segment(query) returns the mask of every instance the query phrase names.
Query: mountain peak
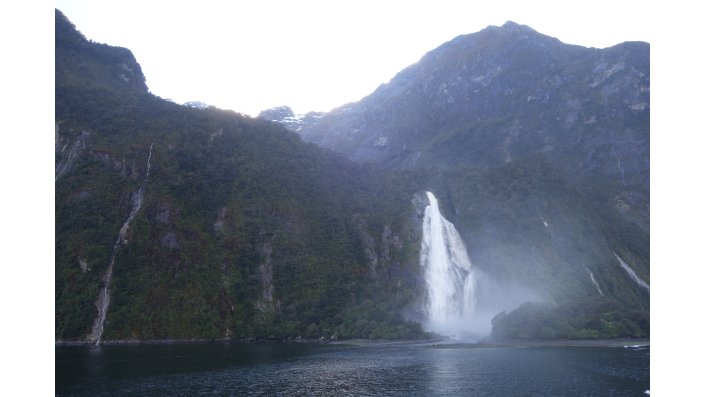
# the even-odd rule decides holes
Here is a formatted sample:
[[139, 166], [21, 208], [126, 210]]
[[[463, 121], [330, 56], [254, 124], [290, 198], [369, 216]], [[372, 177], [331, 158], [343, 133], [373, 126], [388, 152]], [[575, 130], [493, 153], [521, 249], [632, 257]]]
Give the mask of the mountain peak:
[[60, 10], [55, 9], [55, 46], [63, 51], [58, 51], [55, 61], [56, 85], [65, 85], [82, 86], [86, 84], [112, 90], [135, 90], [142, 93], [148, 92], [145, 77], [139, 64], [129, 49], [89, 41]]
[[294, 113], [291, 107], [287, 106], [279, 106], [261, 111], [257, 118], [269, 120], [284, 126], [291, 131], [298, 132], [310, 124], [315, 124], [318, 119], [322, 117], [325, 113], [313, 111], [305, 114]]
[[[586, 137], [598, 134], [607, 124], [616, 130], [623, 116], [640, 126], [622, 129], [624, 136], [614, 141], [615, 150], [633, 155], [634, 185], [646, 183], [641, 171], [646, 169], [637, 159], [647, 157], [649, 90], [649, 45], [623, 45], [601, 50], [567, 44], [510, 20], [501, 26], [489, 26], [481, 31], [456, 37], [424, 55], [419, 62], [405, 69], [375, 92], [358, 103], [345, 106], [348, 111], [336, 110], [323, 117], [319, 123], [300, 130], [303, 138], [344, 153], [357, 161], [382, 163], [398, 168], [470, 166], [480, 168], [505, 164], [523, 158], [549, 158], [558, 162], [571, 160], [571, 164], [563, 163], [559, 167], [569, 169], [584, 167], [583, 175], [596, 172], [593, 157], [590, 165], [579, 156], [569, 159], [556, 154], [556, 142], [561, 141], [572, 150], [584, 151], [585, 158], [604, 148], [597, 146], [598, 140], [586, 141]], [[621, 180], [622, 171], [610, 148], [601, 155], [601, 167], [621, 185], [627, 184]], [[629, 134], [638, 134], [641, 144], [626, 143], [638, 140]]]
[[523, 25], [521, 25], [513, 21], [509, 20], [508, 20], [500, 27], [506, 29], [511, 29], [526, 28], [529, 26]]
[[270, 120], [281, 120], [286, 118], [290, 118], [296, 116], [292, 109], [288, 106], [278, 106], [272, 108], [261, 111], [258, 117], [263, 118]]
[[71, 46], [76, 46], [88, 41], [81, 32], [79, 32], [73, 23], [69, 21], [67, 17], [59, 10], [55, 8], [55, 35], [56, 45]]
[[535, 30], [527, 25], [520, 24], [511, 20], [507, 20], [503, 25], [499, 26], [490, 25], [486, 30], [501, 32], [505, 33], [522, 33], [541, 34]]

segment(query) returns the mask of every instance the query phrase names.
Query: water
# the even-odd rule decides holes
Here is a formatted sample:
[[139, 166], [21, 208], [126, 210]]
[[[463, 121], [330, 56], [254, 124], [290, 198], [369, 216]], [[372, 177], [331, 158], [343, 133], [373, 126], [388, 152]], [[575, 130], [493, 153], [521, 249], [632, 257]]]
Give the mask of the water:
[[91, 332], [86, 339], [92, 343], [99, 344], [104, 330], [104, 326], [107, 313], [110, 302], [110, 289], [113, 270], [117, 253], [121, 245], [127, 244], [126, 234], [129, 228], [131, 222], [141, 207], [143, 201], [145, 188], [149, 179], [150, 172], [153, 143], [150, 146], [147, 164], [146, 176], [138, 191], [132, 196], [133, 208], [125, 222], [119, 231], [117, 239], [114, 244], [110, 262], [103, 278], [103, 285], [99, 293], [99, 296], [95, 304], [98, 310], [98, 313], [93, 323]]
[[626, 396], [643, 395], [649, 387], [649, 348], [599, 347], [470, 347], [466, 345], [436, 345], [414, 342], [366, 343], [357, 346], [296, 343], [225, 343], [170, 345], [56, 347], [56, 396], [115, 396], [284, 395], [289, 396], [312, 395], [475, 396], [504, 396], [593, 395]]
[[645, 290], [650, 291], [650, 286], [640, 278], [638, 276], [630, 266], [625, 262], [615, 253], [614, 254], [619, 262], [621, 267], [628, 273], [629, 277], [641, 287], [647, 289]]
[[425, 329], [446, 335], [466, 336], [473, 326], [472, 321], [476, 303], [475, 291], [476, 279], [464, 244], [453, 224], [445, 219], [441, 214], [437, 200], [431, 192], [426, 192], [429, 202], [424, 213], [422, 245], [420, 255], [420, 263], [425, 269], [425, 277], [427, 289], [426, 310], [428, 316]]

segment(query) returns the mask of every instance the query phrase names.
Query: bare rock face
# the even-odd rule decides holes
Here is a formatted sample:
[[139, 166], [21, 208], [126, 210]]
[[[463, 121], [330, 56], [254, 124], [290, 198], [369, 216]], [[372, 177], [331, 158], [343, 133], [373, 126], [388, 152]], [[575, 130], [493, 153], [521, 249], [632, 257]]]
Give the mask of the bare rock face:
[[311, 112], [304, 114], [295, 114], [291, 108], [287, 106], [280, 106], [264, 110], [257, 117], [268, 120], [282, 125], [291, 131], [296, 132], [300, 132], [309, 126], [317, 123], [317, 121], [326, 113], [318, 112]]
[[158, 208], [158, 211], [156, 215], [156, 220], [158, 224], [162, 225], [169, 224], [172, 218], [172, 210], [169, 206], [165, 205], [163, 205]]
[[[303, 124], [299, 132], [303, 139], [340, 152], [357, 161], [379, 163], [395, 168], [453, 167], [459, 165], [478, 167], [495, 166], [541, 154], [562, 165], [578, 170], [591, 171], [585, 159], [592, 153], [592, 162], [608, 175], [619, 177], [609, 147], [624, 155], [634, 181], [643, 183], [643, 166], [638, 159], [648, 157], [648, 118], [650, 102], [649, 43], [630, 42], [604, 49], [588, 48], [560, 43], [558, 39], [543, 35], [526, 26], [509, 22], [500, 27], [491, 26], [479, 32], [457, 37], [425, 55], [418, 63], [410, 66], [362, 100], [333, 110], [312, 123]], [[566, 148], [573, 155], [565, 157]]]
[[61, 136], [59, 133], [59, 128], [60, 124], [57, 120], [57, 122], [55, 122], [55, 154], [58, 154], [63, 144], [63, 141]]
[[171, 231], [169, 232], [168, 232], [162, 236], [160, 241], [162, 246], [172, 249], [177, 249], [181, 246], [177, 238], [177, 236], [175, 232]]
[[124, 158], [112, 154], [107, 152], [97, 151], [93, 151], [92, 154], [99, 160], [108, 168], [125, 178], [133, 174], [131, 167], [127, 163]]
[[288, 106], [279, 106], [270, 109], [264, 110], [260, 112], [259, 117], [274, 121], [279, 121], [287, 118], [291, 118], [295, 116], [293, 110]]
[[151, 223], [160, 229], [159, 242], [160, 246], [167, 248], [171, 250], [176, 250], [182, 247], [182, 237], [177, 231], [176, 222], [181, 209], [172, 202], [168, 201], [159, 201], [146, 210], [147, 216]]
[[390, 277], [390, 269], [400, 265], [395, 260], [402, 248], [402, 242], [400, 237], [396, 235], [389, 224], [384, 225], [381, 236], [377, 239], [373, 236], [367, 223], [359, 214], [355, 214], [352, 218], [352, 222], [360, 239], [368, 268], [370, 278], [373, 280], [388, 280]]
[[[403, 181], [399, 189], [387, 190], [387, 174], [360, 166], [301, 141], [297, 136], [270, 122], [216, 109], [197, 110], [166, 101], [140, 89], [140, 71], [126, 50], [85, 40], [57, 11], [56, 32], [56, 107], [55, 146], [57, 155], [56, 230], [56, 338], [99, 342], [103, 338], [215, 338], [224, 335], [240, 338], [264, 335], [332, 336], [332, 326], [341, 338], [362, 337], [393, 329], [411, 337], [421, 331], [393, 314], [411, 292], [407, 287], [395, 299], [392, 281], [373, 282], [369, 276], [365, 256], [350, 217], [357, 211], [365, 220], [373, 272], [391, 261], [404, 262], [404, 269], [416, 269], [396, 251], [395, 228], [408, 229], [408, 181]], [[381, 297], [389, 300], [377, 328], [343, 324], [341, 310], [370, 313], [365, 306]], [[84, 153], [81, 143], [84, 130], [91, 133]], [[404, 211], [389, 212], [400, 201]], [[110, 283], [113, 266], [117, 282]], [[402, 241], [412, 246], [411, 237]], [[151, 165], [155, 172], [148, 178]]]
[[227, 214], [227, 207], [222, 207], [218, 212], [218, 216], [214, 222], [213, 227], [216, 233], [221, 234], [223, 234], [224, 230], [225, 222], [225, 218]]
[[430, 204], [429, 200], [425, 192], [417, 192], [412, 196], [411, 202], [414, 207], [416, 215], [420, 218], [423, 219], [426, 207]]
[[649, 177], [650, 45], [643, 42], [625, 42], [609, 48], [599, 49], [566, 44], [523, 25], [508, 22], [502, 26], [491, 26], [478, 32], [457, 37], [428, 53], [417, 63], [406, 68], [365, 98], [333, 110], [310, 123], [302, 124], [297, 131], [303, 139], [337, 151], [356, 161], [374, 163], [395, 169], [490, 169], [522, 161], [546, 161], [574, 186], [588, 187], [587, 194], [622, 214], [625, 222], [634, 222], [648, 232]]
[[356, 228], [362, 243], [371, 279], [378, 279], [378, 274], [379, 256], [376, 247], [375, 240], [369, 232], [369, 228], [366, 222], [359, 214], [355, 214], [352, 218], [352, 223]]
[[402, 251], [403, 245], [400, 236], [395, 234], [390, 225], [386, 224], [384, 227], [381, 239], [379, 257], [380, 271], [383, 272], [386, 279], [390, 281], [393, 277], [391, 273], [393, 269], [401, 267], [401, 263], [394, 258], [399, 258], [398, 254]]
[[261, 290], [261, 295], [256, 304], [256, 308], [264, 314], [272, 313], [280, 310], [281, 303], [274, 298], [273, 271], [273, 267], [271, 255], [272, 253], [272, 245], [268, 242], [262, 246], [260, 251], [262, 258], [259, 267], [259, 275]]
[[398, 237], [393, 236], [391, 228], [389, 225], [385, 225], [383, 231], [379, 256], [379, 260], [383, 268], [388, 268], [390, 264], [391, 260], [391, 249], [399, 249], [401, 244]]
[[79, 258], [79, 265], [82, 272], [85, 273], [91, 270], [88, 263], [86, 259], [84, 258]]
[[68, 131], [60, 131], [58, 122], [55, 127], [55, 181], [57, 180], [71, 168], [86, 150], [88, 140], [90, 133], [86, 131], [75, 132], [70, 130]]

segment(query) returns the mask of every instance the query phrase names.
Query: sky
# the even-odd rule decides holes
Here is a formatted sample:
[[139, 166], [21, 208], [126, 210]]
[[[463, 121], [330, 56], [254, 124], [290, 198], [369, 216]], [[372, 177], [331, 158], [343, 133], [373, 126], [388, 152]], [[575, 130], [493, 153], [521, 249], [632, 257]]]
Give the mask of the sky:
[[702, 227], [705, 223], [703, 173], [702, 93], [705, 89], [702, 13], [692, 1], [651, 2], [626, 0], [556, 1], [405, 1], [335, 1], [335, 6], [312, 2], [232, 1], [220, 3], [206, 0], [188, 1], [56, 1], [9, 2], [0, 15], [0, 39], [4, 47], [0, 77], [3, 138], [0, 165], [3, 248], [0, 252], [0, 312], [7, 327], [0, 327], [0, 339], [5, 340], [4, 361], [11, 363], [0, 389], [6, 395], [51, 394], [54, 382], [54, 152], [54, 7], [63, 11], [89, 39], [130, 48], [142, 66], [150, 88], [154, 94], [181, 102], [198, 99], [219, 107], [256, 115], [261, 109], [286, 103], [299, 112], [329, 109], [363, 97], [430, 50], [456, 36], [513, 20], [567, 43], [604, 48], [629, 39], [651, 42], [651, 246], [652, 340], [651, 389], [657, 395], [688, 395], [701, 388], [702, 366], [697, 362], [705, 353], [698, 337], [705, 324], [702, 310], [704, 269], [702, 265]]
[[416, 62], [427, 52], [459, 35], [473, 33], [491, 25], [502, 25], [507, 19], [522, 24], [567, 43], [595, 47], [607, 47], [629, 40], [650, 41], [653, 30], [652, 21], [643, 1], [592, 1], [567, 5], [567, 1], [366, 1], [267, 1], [135, 1], [57, 0], [56, 5], [86, 37], [94, 41], [129, 48], [141, 65], [151, 92], [179, 103], [197, 101], [255, 116], [262, 110], [281, 105], [291, 106], [295, 112], [324, 111], [361, 99], [404, 68]]

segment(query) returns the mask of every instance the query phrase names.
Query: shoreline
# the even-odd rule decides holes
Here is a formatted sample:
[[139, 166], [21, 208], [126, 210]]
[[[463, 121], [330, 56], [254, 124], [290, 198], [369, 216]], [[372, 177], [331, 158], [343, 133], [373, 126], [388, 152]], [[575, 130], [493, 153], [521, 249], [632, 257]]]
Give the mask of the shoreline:
[[422, 345], [426, 347], [443, 349], [460, 348], [494, 348], [505, 347], [520, 348], [543, 347], [614, 347], [637, 348], [650, 346], [650, 339], [646, 338], [633, 339], [629, 338], [605, 339], [567, 339], [545, 340], [492, 340], [468, 341], [448, 339], [408, 339], [396, 340], [374, 339], [348, 339], [338, 340], [324, 338], [268, 339], [247, 338], [239, 339], [231, 339], [221, 338], [219, 339], [158, 339], [142, 340], [136, 339], [114, 340], [105, 340], [98, 345], [85, 341], [55, 341], [55, 347], [96, 346], [129, 346], [152, 345], [175, 345], [225, 343], [308, 343], [357, 346], [404, 345]]
[[475, 341], [473, 340], [464, 340], [435, 338], [428, 340], [373, 340], [355, 339], [330, 342], [338, 345], [371, 346], [379, 346], [384, 344], [393, 345], [416, 345], [431, 348], [444, 349], [467, 348], [522, 348], [545, 347], [613, 347], [636, 348], [644, 348], [650, 346], [650, 339], [646, 338], [626, 338], [604, 339], [566, 339], [544, 340], [537, 339], [533, 340], [492, 340], [488, 339]]
[[277, 339], [271, 339], [243, 338], [239, 339], [220, 338], [216, 339], [145, 339], [147, 340], [137, 339], [106, 340], [97, 345], [91, 342], [85, 341], [55, 341], [55, 347], [82, 346], [125, 346], [148, 345], [174, 345], [222, 343], [327, 343], [331, 340], [315, 339], [289, 339], [285, 340]]
[[567, 339], [545, 340], [485, 340], [474, 343], [446, 341], [432, 345], [435, 348], [450, 348], [455, 347], [478, 348], [505, 347], [521, 348], [542, 347], [616, 347], [635, 348], [650, 347], [650, 339], [646, 338], [617, 338], [615, 339]]

